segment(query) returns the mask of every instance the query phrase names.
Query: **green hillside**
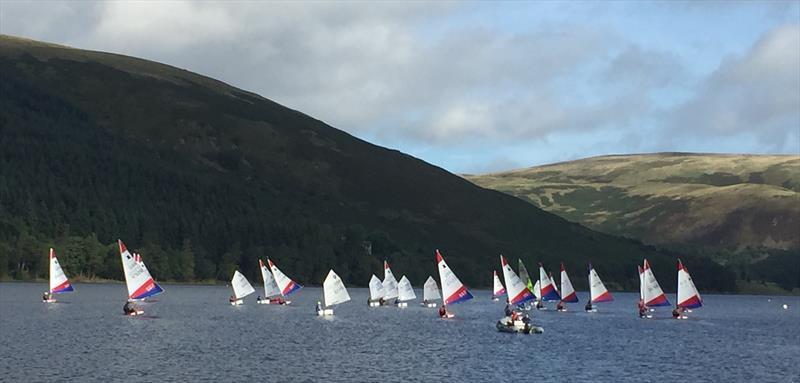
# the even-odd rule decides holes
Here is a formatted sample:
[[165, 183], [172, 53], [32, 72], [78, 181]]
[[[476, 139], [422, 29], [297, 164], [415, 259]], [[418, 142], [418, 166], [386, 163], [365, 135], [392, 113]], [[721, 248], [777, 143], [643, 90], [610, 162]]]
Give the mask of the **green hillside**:
[[[365, 286], [371, 273], [382, 273], [381, 261], [389, 259], [397, 276], [405, 274], [417, 285], [435, 271], [433, 249], [440, 248], [451, 266], [469, 286], [488, 286], [500, 252], [533, 265], [540, 260], [553, 270], [562, 259], [575, 275], [572, 279], [579, 289], [587, 284], [581, 276], [589, 260], [610, 283], [628, 289], [637, 288], [636, 264], [648, 256], [666, 288], [674, 286], [674, 255], [659, 252], [636, 241], [598, 233], [502, 193], [480, 188], [460, 177], [402, 153], [367, 143], [320, 121], [253, 94], [174, 67], [120, 55], [73, 49], [2, 35], [0, 47], [0, 276], [23, 279], [46, 276], [47, 247], [55, 246], [68, 275], [121, 279], [121, 270], [114, 242], [121, 237], [131, 249], [140, 251], [157, 280], [228, 280], [237, 266], [250, 278], [258, 280], [257, 259], [269, 257], [304, 284], [319, 284], [331, 266], [350, 284]], [[735, 290], [733, 272], [703, 258], [687, 259], [701, 289]]]
[[777, 259], [786, 260], [776, 265], [789, 266], [793, 274], [787, 278], [800, 287], [800, 157], [787, 155], [750, 155], [659, 153], [655, 154], [603, 156], [500, 173], [466, 177], [477, 184], [516, 196], [546, 210], [599, 231], [641, 240], [645, 243], [692, 253], [712, 255], [718, 262], [728, 264], [756, 264], [773, 255], [772, 264]]

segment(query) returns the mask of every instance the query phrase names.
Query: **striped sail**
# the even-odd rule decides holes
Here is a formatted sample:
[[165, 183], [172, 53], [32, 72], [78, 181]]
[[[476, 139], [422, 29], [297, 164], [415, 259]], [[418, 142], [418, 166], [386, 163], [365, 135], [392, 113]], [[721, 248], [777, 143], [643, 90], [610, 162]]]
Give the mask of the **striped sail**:
[[125, 277], [128, 294], [128, 299], [142, 299], [163, 292], [163, 290], [154, 280], [145, 266], [140, 257], [136, 257], [129, 252], [122, 241], [118, 239], [118, 244]]
[[277, 285], [281, 292], [281, 295], [287, 296], [303, 287], [291, 279], [281, 272], [275, 264], [269, 259], [267, 259], [268, 264]]
[[74, 291], [74, 290], [57, 259], [53, 248], [50, 248], [49, 259], [49, 292], [52, 294], [64, 293]]
[[650, 267], [649, 263], [645, 258], [643, 270], [644, 290], [644, 302], [646, 306], [669, 306], [670, 304], [667, 298], [655, 277]]
[[539, 271], [540, 269], [541, 297], [541, 301], [555, 301], [560, 300], [560, 296], [548, 274], [540, 262]]
[[473, 298], [472, 294], [470, 293], [448, 266], [437, 248], [436, 253], [437, 266], [439, 273], [445, 305], [459, 303]]
[[697, 308], [702, 306], [702, 299], [699, 294], [687, 269], [683, 265], [680, 259], [678, 259], [678, 274], [677, 297], [677, 306], [685, 308]]
[[590, 297], [591, 303], [595, 303], [611, 301], [613, 300], [613, 298], [609, 291], [606, 288], [599, 276], [591, 264], [589, 264], [589, 275]]
[[561, 272], [560, 276], [561, 280], [561, 288], [562, 302], [574, 303], [579, 301], [577, 295], [567, 274], [564, 263], [562, 261], [561, 266]]
[[506, 294], [506, 290], [500, 280], [495, 270], [493, 270], [493, 294], [492, 294], [494, 298], [498, 298]]
[[531, 300], [535, 298], [527, 287], [525, 283], [519, 278], [508, 263], [506, 259], [503, 255], [500, 255], [501, 265], [505, 282], [507, 287], [507, 292], [510, 304], [519, 305]]
[[274, 278], [272, 273], [264, 262], [259, 259], [259, 266], [261, 271], [262, 279], [264, 287], [265, 298], [268, 298], [282, 294]]

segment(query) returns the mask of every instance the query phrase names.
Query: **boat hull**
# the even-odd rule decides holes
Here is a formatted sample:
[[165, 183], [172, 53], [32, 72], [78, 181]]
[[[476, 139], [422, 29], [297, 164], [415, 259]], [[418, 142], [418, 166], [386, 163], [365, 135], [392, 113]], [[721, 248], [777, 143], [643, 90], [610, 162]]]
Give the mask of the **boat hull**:
[[235, 301], [229, 301], [231, 306], [243, 305], [244, 303], [244, 301], [242, 300], [237, 300]]
[[50, 299], [42, 300], [43, 303], [55, 303], [57, 302], [55, 298], [48, 298]]
[[429, 308], [436, 308], [438, 306], [437, 303], [430, 302], [428, 303], [423, 302], [422, 304], [421, 302], [421, 306]]
[[125, 314], [123, 315], [130, 316], [139, 316], [144, 314], [144, 311], [140, 309], [138, 309]]
[[408, 307], [408, 303], [406, 302], [398, 302], [397, 305], [398, 308], [404, 308]]
[[371, 307], [378, 307], [380, 306], [380, 302], [378, 301], [369, 301], [368, 306]]
[[320, 316], [333, 316], [333, 309], [324, 309], [320, 310], [317, 310], [317, 315]]
[[510, 318], [506, 317], [504, 319], [498, 320], [496, 324], [496, 328], [501, 332], [511, 333], [532, 334], [540, 334], [544, 332], [544, 329], [541, 327], [532, 325], [521, 320], [510, 321]]

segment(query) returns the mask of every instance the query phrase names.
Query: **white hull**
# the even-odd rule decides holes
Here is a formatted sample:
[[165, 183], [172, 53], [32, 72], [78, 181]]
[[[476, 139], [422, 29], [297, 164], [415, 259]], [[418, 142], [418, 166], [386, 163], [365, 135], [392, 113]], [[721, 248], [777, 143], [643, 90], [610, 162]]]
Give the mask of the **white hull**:
[[269, 299], [259, 299], [261, 300], [257, 300], [257, 304], [268, 305], [288, 305], [292, 302], [291, 301], [277, 302], [273, 302]]
[[50, 299], [42, 300], [43, 303], [55, 303], [56, 301], [56, 299], [54, 298], [48, 298]]
[[588, 310], [584, 310], [587, 312], [592, 313], [596, 313], [597, 311], [597, 309], [593, 309], [595, 308]]
[[333, 309], [321, 309], [323, 310], [318, 310], [317, 313], [318, 316], [333, 316]]
[[499, 298], [495, 297], [492, 297], [491, 300], [494, 301], [499, 301]]
[[229, 301], [232, 306], [243, 305], [244, 303], [245, 302], [241, 299], [239, 300], [233, 301]]
[[398, 302], [397, 305], [398, 308], [404, 308], [408, 307], [408, 303], [406, 302]]
[[380, 302], [378, 301], [371, 301], [368, 303], [369, 307], [378, 307], [380, 306]]
[[140, 309], [137, 309], [137, 310], [124, 314], [127, 316], [136, 316], [143, 315], [144, 313], [144, 311]]
[[421, 306], [429, 308], [436, 308], [438, 306], [437, 303], [429, 302], [431, 303], [423, 303], [425, 302], [421, 303]]
[[440, 316], [443, 319], [447, 319], [454, 318], [455, 315], [452, 313], [448, 312], [444, 314], [446, 315]]

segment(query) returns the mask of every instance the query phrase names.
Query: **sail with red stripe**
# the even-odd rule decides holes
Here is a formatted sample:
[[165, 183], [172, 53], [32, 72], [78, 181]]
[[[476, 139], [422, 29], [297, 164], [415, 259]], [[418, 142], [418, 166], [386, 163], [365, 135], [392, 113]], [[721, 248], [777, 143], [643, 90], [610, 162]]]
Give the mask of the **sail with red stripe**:
[[540, 299], [543, 301], [556, 301], [560, 300], [560, 296], [548, 274], [540, 262], [540, 283], [541, 295]]
[[493, 295], [492, 293], [493, 298], [498, 298], [506, 294], [506, 290], [503, 285], [498, 276], [495, 270], [493, 270]]
[[268, 264], [271, 271], [273, 275], [275, 281], [281, 293], [284, 297], [289, 295], [303, 287], [291, 279], [281, 272], [275, 264], [269, 259], [267, 259]]
[[562, 261], [561, 266], [561, 276], [560, 274], [561, 282], [561, 293], [562, 297], [561, 302], [574, 303], [579, 301], [577, 295], [569, 278], [565, 269], [564, 263]]
[[122, 241], [118, 240], [119, 249], [128, 292], [128, 299], [134, 300], [146, 298], [163, 292], [163, 290], [153, 279], [140, 257], [138, 257], [139, 261], [137, 263], [137, 257], [129, 252]]
[[644, 301], [645, 305], [650, 307], [657, 306], [669, 306], [670, 303], [659, 284], [647, 260], [645, 258], [643, 270]]
[[688, 308], [697, 308], [702, 306], [702, 299], [699, 294], [687, 269], [683, 265], [680, 259], [678, 259], [678, 274], [677, 297], [677, 307]]
[[640, 297], [640, 300], [644, 301], [644, 272], [641, 266], [637, 265], [638, 272], [640, 285], [640, 289], [639, 293]]
[[527, 287], [526, 283], [521, 280], [513, 270], [503, 255], [500, 255], [501, 265], [503, 272], [504, 279], [506, 283], [509, 300], [509, 303], [515, 305], [520, 305], [526, 302], [534, 299], [534, 295]]
[[49, 292], [52, 294], [71, 292], [74, 290], [57, 259], [53, 248], [50, 248], [49, 259]]
[[473, 298], [472, 294], [467, 289], [447, 265], [438, 249], [437, 248], [436, 255], [437, 267], [439, 271], [440, 281], [442, 288], [442, 294], [444, 298], [444, 305], [450, 305], [460, 303]]
[[589, 277], [590, 297], [591, 303], [607, 302], [613, 300], [612, 294], [608, 291], [600, 278], [598, 274], [590, 263], [589, 266]]

